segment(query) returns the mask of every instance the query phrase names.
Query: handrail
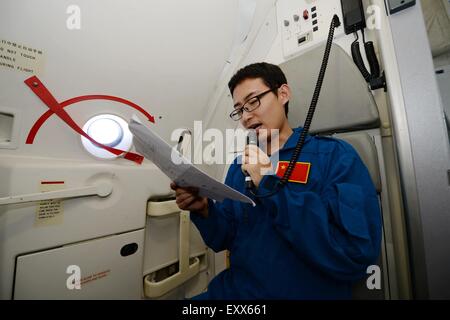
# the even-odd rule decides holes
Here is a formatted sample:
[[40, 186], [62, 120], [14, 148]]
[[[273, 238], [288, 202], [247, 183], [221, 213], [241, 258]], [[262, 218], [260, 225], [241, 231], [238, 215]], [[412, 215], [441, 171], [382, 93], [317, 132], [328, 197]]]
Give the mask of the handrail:
[[159, 297], [177, 287], [199, 273], [200, 269], [200, 261], [198, 257], [195, 257], [193, 263], [189, 265], [190, 241], [190, 216], [189, 212], [180, 210], [176, 204], [175, 199], [163, 202], [149, 202], [147, 215], [154, 217], [160, 217], [169, 216], [175, 213], [179, 213], [180, 217], [179, 251], [179, 268], [178, 272], [158, 282], [151, 281], [149, 275], [146, 276], [144, 280], [144, 289], [146, 297], [152, 298]]
[[79, 197], [92, 196], [98, 196], [102, 198], [109, 196], [112, 192], [113, 188], [112, 184], [108, 182], [103, 182], [96, 185], [59, 190], [43, 192], [27, 194], [6, 197], [0, 198], [0, 205], [15, 204], [40, 201], [47, 200], [66, 199]]

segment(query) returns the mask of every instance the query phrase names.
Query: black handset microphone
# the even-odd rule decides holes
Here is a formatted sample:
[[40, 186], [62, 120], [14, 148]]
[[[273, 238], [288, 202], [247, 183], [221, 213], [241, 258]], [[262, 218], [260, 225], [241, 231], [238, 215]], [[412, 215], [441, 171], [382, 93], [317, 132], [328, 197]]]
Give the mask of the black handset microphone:
[[[248, 131], [247, 138], [247, 145], [254, 145], [258, 146], [258, 139], [256, 131], [257, 130], [251, 129]], [[245, 188], [248, 189], [252, 189], [254, 186], [251, 176], [248, 173], [244, 172], [245, 176]]]

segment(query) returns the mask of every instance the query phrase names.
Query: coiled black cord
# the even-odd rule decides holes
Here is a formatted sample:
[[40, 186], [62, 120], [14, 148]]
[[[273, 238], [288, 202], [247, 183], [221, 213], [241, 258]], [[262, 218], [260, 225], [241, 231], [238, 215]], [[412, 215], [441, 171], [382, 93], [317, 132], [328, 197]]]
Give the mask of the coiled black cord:
[[365, 64], [361, 55], [360, 48], [358, 40], [358, 31], [354, 32], [356, 39], [351, 45], [351, 52], [353, 60], [355, 64], [361, 73], [364, 78], [369, 84], [371, 90], [375, 90], [381, 88], [385, 88], [385, 78], [384, 73], [380, 75], [380, 68], [378, 60], [375, 51], [373, 42], [371, 41], [366, 42], [365, 37], [364, 29], [361, 30], [366, 57], [370, 67], [370, 72], [366, 69]]
[[366, 81], [367, 82], [369, 82], [372, 77], [371, 75], [365, 67], [363, 59], [361, 55], [358, 39], [359, 39], [357, 31], [355, 33], [357, 38], [351, 45], [351, 52], [353, 60], [355, 64], [356, 65]]
[[288, 167], [280, 183], [283, 187], [287, 183], [302, 149], [311, 124], [318, 100], [322, 86], [331, 50], [332, 40], [333, 42], [334, 30], [335, 28], [340, 26], [340, 22], [338, 16], [334, 15], [331, 23], [326, 45], [324, 56], [315, 89], [310, 106], [304, 124], [303, 129], [301, 133], [298, 141], [293, 153]]
[[263, 198], [271, 196], [277, 192], [287, 184], [295, 166], [298, 158], [301, 152], [312, 121], [322, 86], [328, 62], [334, 35], [334, 29], [340, 26], [339, 16], [334, 15], [330, 25], [330, 28], [325, 49], [324, 55], [318, 78], [309, 109], [298, 141], [292, 155], [287, 169], [282, 179], [275, 185], [274, 190], [266, 194], [260, 195], [251, 192], [256, 198]]

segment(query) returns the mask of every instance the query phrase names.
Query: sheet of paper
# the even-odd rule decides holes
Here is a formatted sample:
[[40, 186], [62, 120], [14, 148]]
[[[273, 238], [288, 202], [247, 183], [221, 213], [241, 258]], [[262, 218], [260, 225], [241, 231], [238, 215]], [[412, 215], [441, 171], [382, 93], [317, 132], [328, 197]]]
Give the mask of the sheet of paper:
[[[181, 187], [191, 186], [199, 188], [199, 195], [207, 197], [221, 202], [226, 198], [252, 204], [256, 206], [252, 199], [228, 186], [211, 177], [196, 167], [185, 158], [175, 149], [163, 140], [155, 133], [151, 130], [143, 125], [136, 116], [133, 116], [129, 124], [129, 128], [133, 135], [133, 141], [136, 151], [151, 161], [169, 177], [173, 181]], [[173, 157], [178, 161], [172, 161]]]

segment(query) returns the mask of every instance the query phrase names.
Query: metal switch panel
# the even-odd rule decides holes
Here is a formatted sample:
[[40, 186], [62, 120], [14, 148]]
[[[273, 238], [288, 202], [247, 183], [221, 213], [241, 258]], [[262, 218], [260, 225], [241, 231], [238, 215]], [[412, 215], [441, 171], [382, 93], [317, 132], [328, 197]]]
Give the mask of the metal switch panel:
[[413, 6], [416, 4], [416, 0], [387, 0], [388, 10], [389, 8], [389, 13], [392, 14], [396, 13], [405, 9]]

